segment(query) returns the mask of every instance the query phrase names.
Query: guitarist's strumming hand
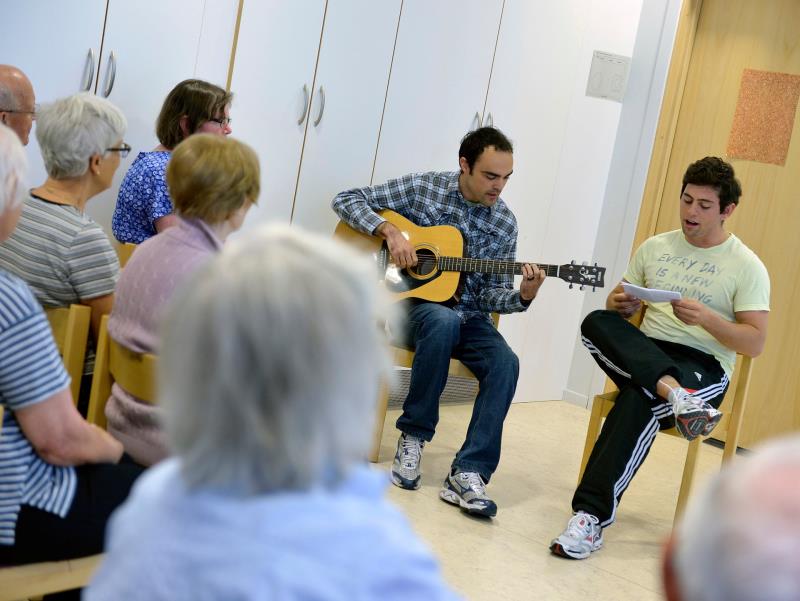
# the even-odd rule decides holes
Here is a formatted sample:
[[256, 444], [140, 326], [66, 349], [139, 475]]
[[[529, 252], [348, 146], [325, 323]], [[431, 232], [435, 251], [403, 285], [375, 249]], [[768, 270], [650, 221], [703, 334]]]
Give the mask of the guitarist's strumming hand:
[[520, 287], [520, 295], [523, 301], [529, 302], [534, 299], [546, 276], [546, 271], [533, 264], [525, 263], [522, 267], [522, 274], [523, 278]]
[[395, 264], [402, 269], [417, 265], [417, 256], [413, 246], [396, 226], [388, 221], [385, 221], [377, 227], [374, 233], [386, 240], [388, 250]]

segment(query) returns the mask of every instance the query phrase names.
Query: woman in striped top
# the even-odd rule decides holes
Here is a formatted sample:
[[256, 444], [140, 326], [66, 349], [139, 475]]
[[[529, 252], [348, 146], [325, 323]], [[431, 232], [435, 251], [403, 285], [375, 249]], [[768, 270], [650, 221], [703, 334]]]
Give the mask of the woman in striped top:
[[[116, 465], [122, 454], [122, 446], [107, 433], [85, 421], [74, 407], [69, 388], [69, 378], [65, 372], [41, 307], [23, 281], [0, 268], [0, 412], [3, 418], [0, 433], [0, 565], [71, 558], [98, 553], [103, 547], [105, 524], [110, 514], [125, 498], [141, 470], [132, 464]], [[9, 237], [20, 217], [25, 167], [25, 156], [20, 141], [10, 129], [0, 125], [0, 241]]]
[[[96, 341], [101, 315], [111, 312], [114, 290], [119, 274], [119, 262], [110, 241], [99, 225], [85, 213], [87, 202], [110, 186], [121, 157], [130, 150], [121, 140], [126, 128], [126, 120], [120, 110], [108, 101], [86, 92], [65, 98], [43, 107], [37, 116], [36, 133], [48, 174], [47, 181], [30, 191], [24, 202], [18, 228], [0, 246], [0, 267], [24, 280], [44, 307], [64, 307], [74, 303], [84, 304], [92, 308], [91, 323]], [[88, 344], [81, 398], [87, 399], [94, 358], [94, 344]]]

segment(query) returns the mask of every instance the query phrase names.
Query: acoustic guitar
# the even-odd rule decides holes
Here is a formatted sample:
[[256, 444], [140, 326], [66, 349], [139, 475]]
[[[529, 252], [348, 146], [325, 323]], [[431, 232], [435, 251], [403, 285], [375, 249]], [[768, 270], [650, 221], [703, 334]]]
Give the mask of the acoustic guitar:
[[[415, 248], [419, 264], [411, 268], [400, 269], [393, 263], [385, 242], [382, 238], [363, 233], [340, 221], [335, 230], [335, 237], [372, 254], [377, 264], [380, 279], [396, 300], [411, 297], [434, 302], [445, 302], [452, 298], [458, 289], [462, 272], [521, 275], [523, 263], [489, 259], [463, 258], [464, 247], [463, 236], [456, 227], [448, 225], [421, 227], [392, 210], [382, 210], [379, 215], [397, 227]], [[557, 277], [569, 283], [570, 288], [577, 284], [582, 290], [586, 286], [591, 286], [593, 290], [604, 286], [605, 267], [577, 265], [574, 261], [568, 264], [556, 265], [534, 263], [550, 277]]]

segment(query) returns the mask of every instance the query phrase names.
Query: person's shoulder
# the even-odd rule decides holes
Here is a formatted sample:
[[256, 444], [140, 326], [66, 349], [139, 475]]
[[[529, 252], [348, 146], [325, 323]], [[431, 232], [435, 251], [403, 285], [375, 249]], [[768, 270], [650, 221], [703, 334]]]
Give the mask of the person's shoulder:
[[134, 178], [161, 177], [165, 175], [167, 165], [171, 156], [170, 151], [149, 151], [147, 152], [140, 152], [129, 168], [126, 174], [127, 179]]
[[752, 248], [746, 245], [743, 241], [733, 234], [731, 234], [731, 253], [735, 258], [736, 263], [743, 266], [748, 265], [755, 269], [767, 272], [766, 267], [761, 259]]
[[0, 297], [2, 301], [0, 305], [0, 324], [3, 329], [13, 323], [42, 310], [30, 289], [22, 279], [0, 268]]

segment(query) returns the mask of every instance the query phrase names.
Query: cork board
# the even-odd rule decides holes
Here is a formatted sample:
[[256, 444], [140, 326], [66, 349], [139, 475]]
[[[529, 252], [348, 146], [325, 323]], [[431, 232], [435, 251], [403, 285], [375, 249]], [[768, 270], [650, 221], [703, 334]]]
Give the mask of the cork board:
[[728, 158], [742, 159], [778, 165], [785, 164], [794, 124], [796, 109], [800, 95], [800, 75], [744, 69], [738, 99], [727, 148]]

